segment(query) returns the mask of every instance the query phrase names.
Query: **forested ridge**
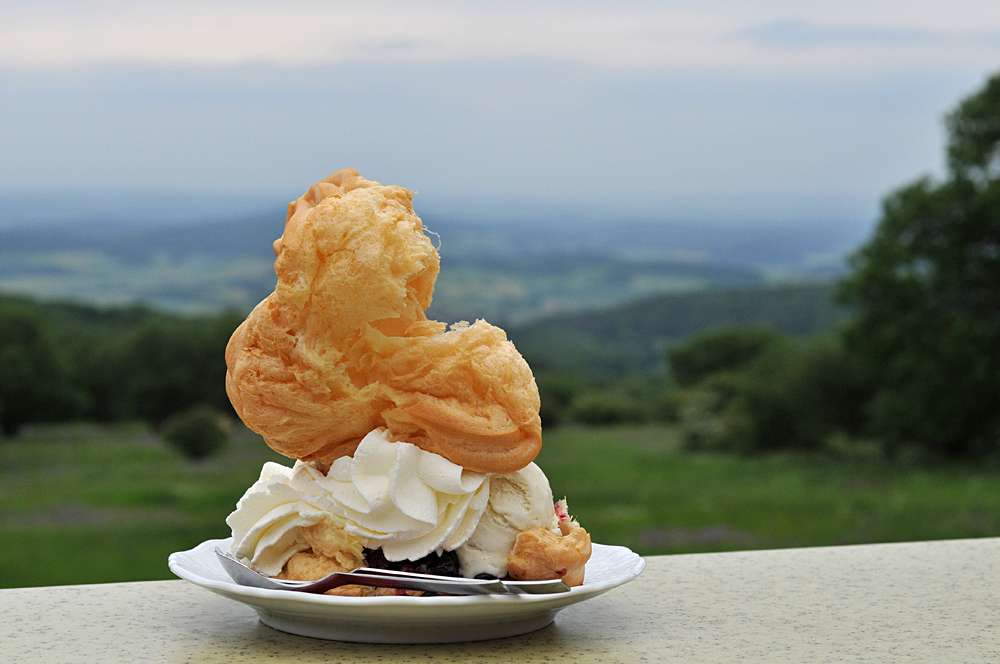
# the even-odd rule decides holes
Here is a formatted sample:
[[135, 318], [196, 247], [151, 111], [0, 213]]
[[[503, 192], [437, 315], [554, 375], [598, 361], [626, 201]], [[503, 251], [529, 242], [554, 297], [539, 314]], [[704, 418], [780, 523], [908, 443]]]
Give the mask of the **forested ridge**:
[[[97, 307], [74, 303], [47, 303], [20, 297], [0, 296], [1, 352], [12, 358], [1, 371], [0, 404], [7, 404], [0, 413], [6, 432], [13, 433], [20, 423], [69, 419], [115, 420], [137, 418], [159, 423], [171, 414], [203, 402], [228, 412], [228, 402], [224, 390], [224, 349], [230, 335], [243, 318], [239, 312], [199, 317], [179, 316], [144, 307]], [[634, 371], [662, 370], [662, 352], [656, 345], [664, 338], [682, 339], [702, 329], [723, 324], [758, 323], [795, 333], [810, 332], [835, 322], [838, 310], [829, 300], [830, 286], [758, 290], [713, 291], [656, 297], [633, 305], [508, 328], [508, 334], [539, 374], [580, 366], [588, 381], [602, 381]]]
[[832, 301], [833, 287], [830, 283], [749, 288], [711, 289], [646, 298], [613, 308], [554, 316], [508, 329], [508, 335], [536, 370], [550, 370], [576, 373], [580, 377], [595, 378], [663, 369], [664, 350], [704, 330], [724, 326], [762, 325], [796, 337], [830, 329], [846, 317], [847, 308]]

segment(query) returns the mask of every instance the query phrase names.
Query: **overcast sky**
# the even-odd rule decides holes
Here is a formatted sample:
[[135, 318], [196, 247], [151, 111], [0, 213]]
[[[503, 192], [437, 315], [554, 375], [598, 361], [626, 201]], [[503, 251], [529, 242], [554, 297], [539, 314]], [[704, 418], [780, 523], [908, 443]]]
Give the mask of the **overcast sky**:
[[65, 205], [61, 192], [133, 190], [135, 198], [115, 203], [132, 206], [143, 192], [218, 192], [223, 199], [285, 200], [342, 166], [352, 166], [370, 178], [415, 189], [431, 207], [444, 201], [569, 202], [670, 217], [686, 211], [774, 210], [810, 200], [868, 215], [887, 191], [942, 166], [943, 114], [1000, 69], [1000, 3], [964, 1], [779, 2], [775, 1], [450, 3], [310, 2], [119, 2], [111, 0], [60, 2], [5, 0], [0, 9], [0, 192], [47, 192], [32, 205]]

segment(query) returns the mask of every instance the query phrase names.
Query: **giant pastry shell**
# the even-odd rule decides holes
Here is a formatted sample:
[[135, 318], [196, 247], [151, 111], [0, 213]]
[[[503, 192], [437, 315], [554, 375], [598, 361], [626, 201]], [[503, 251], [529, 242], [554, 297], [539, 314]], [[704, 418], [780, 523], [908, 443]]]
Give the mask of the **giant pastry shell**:
[[501, 330], [483, 321], [452, 327], [427, 319], [423, 311], [430, 305], [439, 265], [438, 254], [412, 209], [412, 191], [367, 180], [347, 168], [313, 186], [303, 197], [290, 205], [283, 236], [275, 242], [277, 284], [274, 292], [259, 304], [231, 337], [226, 353], [228, 394], [239, 416], [275, 450], [288, 457], [328, 464], [340, 456], [352, 455], [362, 437], [377, 427], [387, 427], [392, 439], [411, 443], [478, 472], [512, 472], [531, 463], [542, 445], [538, 392], [530, 368]]

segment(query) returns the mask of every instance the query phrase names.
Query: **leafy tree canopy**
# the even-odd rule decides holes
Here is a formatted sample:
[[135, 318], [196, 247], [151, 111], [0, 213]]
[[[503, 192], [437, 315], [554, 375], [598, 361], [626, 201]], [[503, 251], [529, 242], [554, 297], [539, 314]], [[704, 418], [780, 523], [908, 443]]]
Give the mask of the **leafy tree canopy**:
[[16, 301], [2, 301], [0, 305], [0, 429], [4, 435], [14, 435], [23, 423], [70, 419], [84, 409], [86, 396], [71, 386], [65, 361], [46, 327], [44, 319], [32, 308]]
[[725, 327], [708, 330], [669, 350], [666, 356], [677, 384], [688, 388], [711, 374], [725, 370], [730, 371], [739, 369], [756, 359], [763, 353], [772, 347], [785, 343], [785, 339], [778, 333], [766, 327], [752, 326], [748, 327]]
[[840, 299], [854, 305], [857, 315], [845, 333], [848, 346], [862, 361], [876, 389], [868, 410], [873, 432], [884, 438], [890, 447], [914, 443], [950, 456], [982, 455], [1000, 450], [1000, 78], [997, 74], [947, 116], [949, 175], [939, 183], [925, 177], [890, 194], [884, 201], [882, 217], [871, 240], [850, 258], [851, 273], [840, 285]]

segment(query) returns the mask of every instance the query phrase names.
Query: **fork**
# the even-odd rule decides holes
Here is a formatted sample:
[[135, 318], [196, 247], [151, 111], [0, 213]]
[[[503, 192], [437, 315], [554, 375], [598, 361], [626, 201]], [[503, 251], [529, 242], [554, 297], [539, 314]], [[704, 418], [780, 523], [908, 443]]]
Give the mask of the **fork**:
[[215, 551], [224, 569], [234, 581], [240, 585], [275, 590], [286, 590], [311, 593], [319, 593], [348, 584], [357, 584], [396, 589], [429, 591], [452, 595], [525, 594], [543, 594], [567, 592], [571, 589], [561, 580], [525, 581], [501, 581], [497, 579], [468, 579], [362, 567], [349, 572], [336, 572], [316, 581], [295, 581], [272, 578], [257, 571], [216, 546]]

